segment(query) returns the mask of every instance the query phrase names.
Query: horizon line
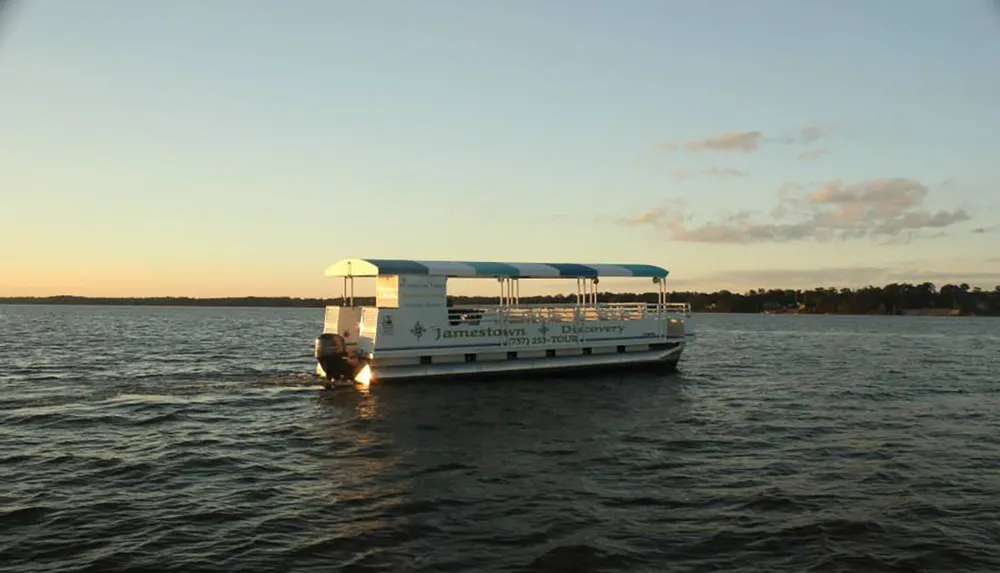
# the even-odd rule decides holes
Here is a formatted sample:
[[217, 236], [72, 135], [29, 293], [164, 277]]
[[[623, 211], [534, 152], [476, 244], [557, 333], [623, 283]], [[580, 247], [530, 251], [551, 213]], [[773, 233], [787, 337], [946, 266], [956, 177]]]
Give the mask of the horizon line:
[[[90, 300], [171, 300], [176, 299], [200, 301], [267, 299], [282, 299], [306, 301], [325, 301], [343, 298], [343, 295], [320, 296], [263, 295], [196, 296], [188, 295], [145, 295], [141, 296], [127, 295], [122, 296], [61, 294], [53, 295], [10, 295], [0, 296], [0, 302], [18, 300], [75, 299]], [[940, 285], [932, 281], [912, 282], [887, 282], [881, 286], [870, 283], [864, 286], [766, 287], [759, 287], [737, 290], [722, 288], [712, 290], [692, 289], [668, 291], [668, 294], [685, 294], [708, 295], [726, 292], [733, 294], [744, 295], [761, 290], [765, 292], [807, 292], [819, 290], [831, 290], [840, 291], [844, 289], [855, 291], [873, 288], [883, 290], [890, 285], [901, 285], [918, 286], [929, 284], [938, 291], [945, 286], [959, 287], [964, 284], [971, 290], [978, 288], [984, 292], [989, 292], [990, 288], [974, 286], [968, 282], [946, 282]], [[657, 294], [657, 290], [606, 290], [597, 294], [629, 294], [634, 295]], [[548, 297], [575, 297], [575, 292], [567, 291], [563, 293], [541, 294], [527, 294], [520, 297], [524, 299]], [[499, 295], [446, 293], [448, 297], [472, 298], [499, 298]], [[375, 294], [356, 294], [353, 298], [374, 298]], [[992, 290], [1000, 290], [1000, 284], [996, 284]]]

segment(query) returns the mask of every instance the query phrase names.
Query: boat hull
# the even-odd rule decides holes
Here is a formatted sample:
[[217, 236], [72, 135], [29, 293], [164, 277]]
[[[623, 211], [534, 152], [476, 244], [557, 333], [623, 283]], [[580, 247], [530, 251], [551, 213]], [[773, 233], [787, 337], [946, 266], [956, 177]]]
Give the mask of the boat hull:
[[[599, 373], [644, 370], [652, 372], [665, 373], [676, 370], [684, 349], [684, 340], [658, 345], [666, 347], [639, 351], [595, 354], [581, 354], [505, 360], [459, 361], [413, 365], [387, 365], [376, 356], [372, 361], [372, 383], [423, 380], [457, 380], [489, 378], [526, 377], [534, 375], [554, 376], [565, 375], [586, 375]], [[322, 366], [317, 363], [317, 375], [325, 377]]]

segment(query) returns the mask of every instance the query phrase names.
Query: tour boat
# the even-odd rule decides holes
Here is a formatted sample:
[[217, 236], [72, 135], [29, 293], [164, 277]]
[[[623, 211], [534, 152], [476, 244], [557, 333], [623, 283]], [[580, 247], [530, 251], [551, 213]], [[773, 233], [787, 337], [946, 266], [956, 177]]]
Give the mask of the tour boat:
[[[513, 375], [646, 367], [663, 372], [676, 369], [687, 341], [694, 337], [689, 304], [667, 301], [666, 269], [649, 264], [601, 264], [423, 261], [388, 259], [344, 259], [326, 268], [327, 277], [343, 277], [343, 304], [325, 307], [323, 333], [314, 340], [316, 371], [328, 388], [337, 382], [356, 384], [412, 379], [467, 378], [476, 375]], [[626, 277], [651, 279], [658, 292], [656, 303], [607, 303], [596, 300], [599, 277]], [[521, 304], [519, 282], [525, 279], [576, 279], [576, 298], [573, 304]], [[499, 304], [449, 306], [447, 287], [449, 278], [481, 278], [499, 281]], [[375, 306], [355, 305], [354, 278], [375, 277]]]

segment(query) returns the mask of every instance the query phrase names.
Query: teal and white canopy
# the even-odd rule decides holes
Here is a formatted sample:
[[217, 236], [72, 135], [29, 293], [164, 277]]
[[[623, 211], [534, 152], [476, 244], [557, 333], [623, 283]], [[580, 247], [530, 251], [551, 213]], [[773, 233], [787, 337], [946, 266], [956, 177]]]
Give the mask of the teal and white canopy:
[[657, 266], [645, 264], [587, 264], [565, 263], [452, 261], [425, 261], [390, 259], [343, 259], [326, 268], [325, 275], [334, 277], [347, 276], [359, 277], [385, 275], [427, 275], [453, 277], [488, 278], [493, 277], [517, 278], [645, 277], [650, 278], [665, 278], [669, 271]]

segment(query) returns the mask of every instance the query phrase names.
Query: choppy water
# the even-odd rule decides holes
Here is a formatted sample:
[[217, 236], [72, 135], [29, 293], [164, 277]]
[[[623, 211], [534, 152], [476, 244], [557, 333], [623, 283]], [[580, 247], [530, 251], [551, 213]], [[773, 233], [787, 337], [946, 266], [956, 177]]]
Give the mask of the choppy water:
[[993, 319], [698, 315], [700, 334], [675, 375], [522, 382], [402, 385], [321, 395], [311, 373], [310, 346], [322, 320], [322, 310], [0, 306], [0, 570], [7, 571], [726, 571], [1000, 571], [1000, 321]]

